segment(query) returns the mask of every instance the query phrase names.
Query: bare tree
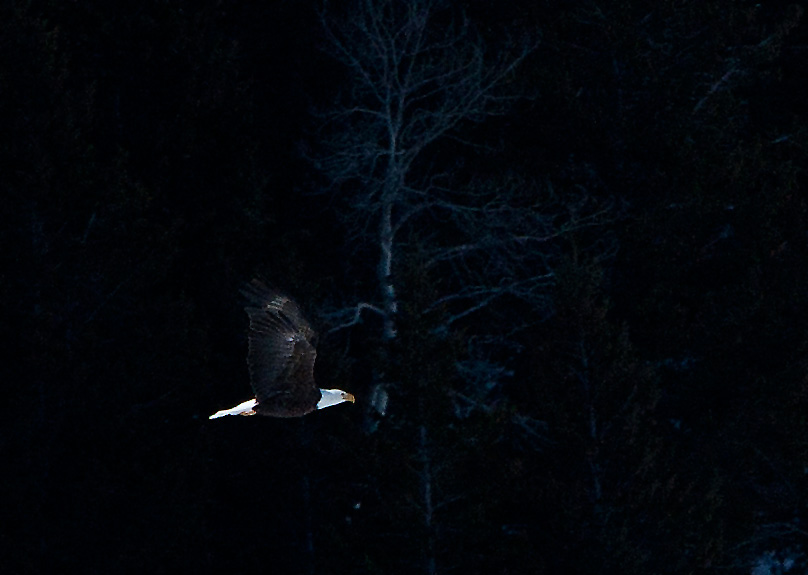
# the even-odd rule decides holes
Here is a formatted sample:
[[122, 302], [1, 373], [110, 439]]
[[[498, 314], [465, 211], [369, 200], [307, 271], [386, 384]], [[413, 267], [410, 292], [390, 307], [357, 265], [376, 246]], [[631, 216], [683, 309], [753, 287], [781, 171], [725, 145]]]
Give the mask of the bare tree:
[[336, 57], [346, 65], [350, 75], [350, 89], [334, 111], [326, 114], [324, 151], [317, 165], [343, 193], [351, 193], [351, 218], [356, 239], [376, 244], [378, 251], [377, 277], [380, 297], [379, 303], [364, 303], [344, 312], [343, 325], [358, 321], [363, 310], [374, 310], [384, 319], [383, 337], [387, 342], [395, 338], [398, 303], [393, 272], [400, 248], [399, 235], [416, 217], [440, 210], [452, 211], [460, 208], [441, 184], [446, 180], [418, 165], [430, 143], [452, 134], [463, 121], [478, 120], [501, 110], [511, 98], [498, 89], [533, 47], [528, 44], [490, 59], [467, 19], [446, 13], [435, 0], [360, 0], [344, 18], [333, 18], [329, 10], [323, 10], [322, 21]]
[[[553, 274], [553, 254], [561, 236], [601, 220], [602, 212], [583, 201], [575, 205], [556, 202], [551, 185], [536, 185], [508, 175], [496, 182], [472, 178], [459, 187], [457, 179], [431, 162], [436, 141], [461, 138], [461, 127], [505, 111], [519, 94], [507, 85], [536, 42], [510, 40], [501, 50], [487, 48], [466, 17], [454, 13], [438, 0], [357, 0], [346, 13], [335, 13], [327, 4], [320, 16], [333, 54], [347, 67], [348, 87], [332, 110], [324, 114], [319, 140], [322, 150], [315, 164], [332, 182], [333, 192], [343, 197], [351, 238], [364, 250], [370, 246], [377, 252], [377, 297], [333, 313], [334, 330], [355, 325], [368, 310], [382, 317], [382, 354], [386, 359], [390, 343], [396, 338], [400, 291], [394, 274], [404, 255], [417, 253], [426, 272], [441, 276], [442, 282], [429, 301], [419, 303], [420, 314], [435, 313], [439, 330], [447, 330], [470, 315], [486, 311], [507, 296], [541, 306]], [[432, 422], [421, 408], [410, 426], [414, 434], [419, 488], [418, 504], [425, 529], [424, 572], [438, 572], [436, 544], [440, 521], [437, 515], [445, 496], [438, 496]], [[477, 370], [472, 381], [500, 378], [503, 372], [491, 362], [472, 360], [458, 370]], [[459, 389], [455, 398], [466, 412], [472, 403], [485, 403], [485, 396]], [[376, 372], [376, 391], [382, 411], [387, 402], [386, 393], [377, 393], [385, 375]]]

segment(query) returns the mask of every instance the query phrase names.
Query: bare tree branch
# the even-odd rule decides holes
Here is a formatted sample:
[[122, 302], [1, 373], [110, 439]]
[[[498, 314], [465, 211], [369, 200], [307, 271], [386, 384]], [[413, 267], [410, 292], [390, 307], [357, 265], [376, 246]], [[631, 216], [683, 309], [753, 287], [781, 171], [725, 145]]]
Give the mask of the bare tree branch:
[[[340, 310], [325, 315], [326, 319], [341, 321], [339, 324], [329, 329], [327, 333], [332, 333], [356, 325], [361, 322], [361, 315], [363, 310], [370, 310], [380, 315], [384, 316], [384, 311], [377, 306], [366, 302], [361, 302], [352, 307]], [[341, 320], [345, 317], [350, 317], [346, 320]]]
[[[395, 315], [398, 305], [393, 273], [399, 252], [404, 246], [398, 237], [419, 219], [451, 216], [449, 212], [466, 210], [429, 176], [412, 168], [430, 144], [452, 133], [463, 121], [477, 121], [506, 107], [514, 96], [500, 91], [499, 87], [534, 48], [535, 43], [493, 55], [486, 51], [468, 19], [462, 14], [450, 14], [442, 2], [431, 0], [358, 0], [345, 18], [333, 17], [330, 5], [324, 3], [321, 20], [335, 57], [347, 67], [352, 83], [335, 108], [323, 114], [322, 153], [316, 163], [348, 201], [347, 217], [358, 241], [375, 244], [379, 254], [377, 273], [380, 302], [375, 308], [385, 317], [384, 340], [395, 337]], [[337, 328], [352, 326], [359, 321], [360, 306], [353, 317]]]

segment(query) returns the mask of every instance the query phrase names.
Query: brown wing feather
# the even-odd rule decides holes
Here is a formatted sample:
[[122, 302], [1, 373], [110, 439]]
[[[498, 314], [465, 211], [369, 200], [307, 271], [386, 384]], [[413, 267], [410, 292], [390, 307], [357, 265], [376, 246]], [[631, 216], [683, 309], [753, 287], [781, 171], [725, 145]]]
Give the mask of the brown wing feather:
[[244, 308], [250, 319], [248, 363], [251, 383], [259, 404], [254, 408], [258, 413], [276, 416], [299, 416], [314, 410], [321, 394], [314, 380], [314, 367], [316, 351], [312, 342], [316, 335], [295, 303], [287, 297], [257, 280], [253, 280], [242, 292], [250, 305]]

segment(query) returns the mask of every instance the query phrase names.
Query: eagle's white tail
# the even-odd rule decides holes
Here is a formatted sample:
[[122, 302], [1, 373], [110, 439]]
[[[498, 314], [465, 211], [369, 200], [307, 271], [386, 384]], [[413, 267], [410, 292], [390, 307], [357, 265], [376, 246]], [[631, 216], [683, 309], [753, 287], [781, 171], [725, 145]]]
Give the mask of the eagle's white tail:
[[209, 419], [219, 418], [224, 416], [241, 414], [246, 415], [252, 415], [255, 413], [253, 409], [257, 403], [257, 399], [252, 399], [242, 403], [232, 408], [218, 411], [209, 417]]

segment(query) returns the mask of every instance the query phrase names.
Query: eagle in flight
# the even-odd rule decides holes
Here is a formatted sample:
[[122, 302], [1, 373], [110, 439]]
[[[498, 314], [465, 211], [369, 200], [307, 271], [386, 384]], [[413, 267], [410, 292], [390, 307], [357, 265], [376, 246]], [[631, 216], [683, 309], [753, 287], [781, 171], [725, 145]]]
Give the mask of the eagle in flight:
[[242, 291], [248, 303], [245, 309], [250, 321], [248, 337], [249, 344], [248, 361], [251, 384], [255, 397], [232, 408], [218, 411], [208, 418], [212, 419], [230, 415], [252, 415], [257, 414], [276, 417], [299, 417], [316, 410], [348, 401], [353, 403], [355, 399], [352, 394], [337, 389], [319, 389], [314, 380], [314, 367], [316, 355], [314, 344], [316, 334], [304, 317], [296, 303], [288, 297], [268, 287], [261, 280], [254, 279]]

